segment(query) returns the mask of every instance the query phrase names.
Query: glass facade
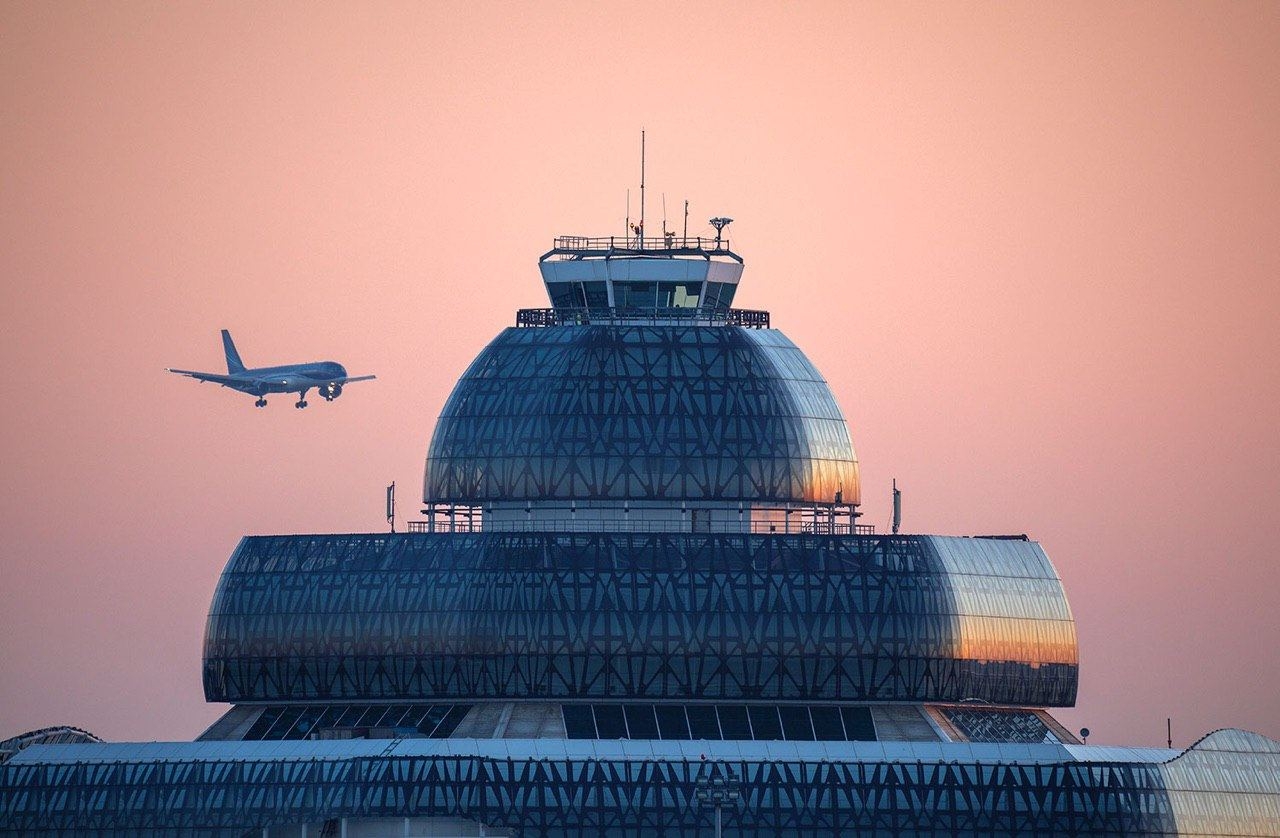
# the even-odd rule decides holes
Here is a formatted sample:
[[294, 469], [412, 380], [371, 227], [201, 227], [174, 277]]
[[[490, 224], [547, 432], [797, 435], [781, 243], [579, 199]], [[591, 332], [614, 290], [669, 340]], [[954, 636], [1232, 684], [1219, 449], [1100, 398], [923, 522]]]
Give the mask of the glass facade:
[[968, 740], [977, 742], [1039, 743], [1044, 742], [1057, 743], [1061, 741], [1036, 713], [1028, 711], [1022, 712], [999, 709], [945, 707], [938, 710], [949, 724]]
[[378, 734], [380, 738], [412, 738], [417, 737], [446, 738], [454, 732], [472, 706], [463, 704], [366, 705], [341, 704], [337, 705], [269, 705], [261, 709], [261, 713], [240, 739], [244, 741], [295, 740], [324, 737], [338, 738], [344, 734], [352, 738], [368, 737], [371, 731]]
[[803, 741], [874, 741], [876, 737], [869, 707], [822, 705], [744, 705], [740, 704], [682, 705], [633, 704], [569, 704], [562, 707], [566, 733], [572, 739], [708, 740]]
[[958, 702], [973, 699], [1024, 706], [1063, 706], [1074, 702], [1077, 675], [1074, 628], [1059, 581], [1038, 544], [1005, 540], [994, 554], [985, 539], [897, 536], [480, 533], [253, 537], [242, 540], [219, 583], [207, 625], [203, 681], [209, 701], [398, 700], [505, 698], [607, 698]]
[[840, 491], [845, 503], [858, 503], [858, 468], [846, 423], [823, 378], [799, 349], [778, 330], [712, 326], [634, 326], [592, 325], [504, 330], [471, 364], [445, 405], [430, 446], [424, 480], [424, 499], [429, 503], [476, 504], [484, 501], [623, 500], [699, 500], [774, 502], [831, 502]]
[[[726, 833], [792, 836], [823, 834], [977, 836], [1078, 835], [1275, 835], [1280, 829], [1280, 743], [1238, 731], [1219, 731], [1169, 762], [1117, 762], [1096, 758], [1076, 762], [1066, 751], [1059, 761], [986, 762], [940, 750], [934, 758], [868, 759], [796, 756], [705, 761], [695, 753], [683, 758], [525, 753], [508, 748], [504, 757], [462, 753], [382, 754], [384, 743], [369, 743], [371, 750], [345, 759], [319, 749], [329, 743], [233, 743], [317, 748], [267, 755], [185, 757], [170, 744], [165, 758], [116, 752], [24, 761], [21, 756], [0, 767], [0, 831], [32, 836], [119, 835], [236, 835], [291, 823], [330, 821], [336, 835], [342, 818], [455, 817], [531, 835], [706, 835], [712, 813], [696, 804], [695, 790], [714, 768], [731, 770], [740, 780], [742, 801], [723, 810]], [[839, 748], [889, 748], [875, 743], [839, 743]], [[56, 746], [128, 749], [135, 746]], [[785, 743], [795, 754], [805, 743]]]

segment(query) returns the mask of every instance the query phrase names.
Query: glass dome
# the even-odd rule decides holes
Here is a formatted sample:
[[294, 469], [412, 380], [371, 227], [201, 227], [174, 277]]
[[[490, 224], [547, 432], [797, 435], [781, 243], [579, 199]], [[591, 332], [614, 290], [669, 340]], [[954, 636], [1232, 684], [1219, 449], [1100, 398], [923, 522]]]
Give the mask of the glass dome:
[[484, 349], [461, 378], [445, 406], [430, 445], [424, 479], [425, 502], [475, 504], [496, 501], [664, 501], [705, 500], [768, 503], [859, 503], [858, 465], [846, 423], [824, 379], [802, 352], [778, 330], [721, 326], [596, 324], [506, 329]]

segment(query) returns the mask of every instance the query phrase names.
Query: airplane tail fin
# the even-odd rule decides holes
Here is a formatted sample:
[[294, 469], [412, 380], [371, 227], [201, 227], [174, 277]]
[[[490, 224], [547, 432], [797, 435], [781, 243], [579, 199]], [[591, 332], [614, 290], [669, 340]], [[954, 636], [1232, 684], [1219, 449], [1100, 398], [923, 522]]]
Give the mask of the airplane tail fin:
[[233, 375], [239, 373], [244, 372], [246, 368], [237, 350], [230, 334], [228, 330], [224, 329], [221, 332], [228, 369], [228, 373]]

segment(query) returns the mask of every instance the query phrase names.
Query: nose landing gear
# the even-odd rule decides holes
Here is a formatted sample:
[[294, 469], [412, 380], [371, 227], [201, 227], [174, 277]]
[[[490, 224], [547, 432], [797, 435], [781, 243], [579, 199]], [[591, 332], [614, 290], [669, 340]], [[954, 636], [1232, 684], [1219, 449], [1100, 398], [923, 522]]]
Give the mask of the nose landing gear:
[[254, 403], [256, 408], [264, 408], [267, 404], [266, 398], [260, 398]]
[[308, 407], [308, 402], [300, 399], [295, 405], [296, 408], [301, 409]]

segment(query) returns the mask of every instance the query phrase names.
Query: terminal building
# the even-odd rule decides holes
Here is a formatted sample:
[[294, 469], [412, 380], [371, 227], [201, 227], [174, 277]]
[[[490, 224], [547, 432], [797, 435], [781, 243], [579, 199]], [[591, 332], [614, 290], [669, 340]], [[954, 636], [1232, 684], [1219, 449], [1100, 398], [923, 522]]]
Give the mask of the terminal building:
[[77, 728], [46, 729], [0, 743], [0, 831], [29, 835], [424, 836], [587, 835], [982, 835], [1280, 835], [1280, 743], [1239, 729], [1211, 732], [1186, 750], [1086, 745], [1054, 719], [1052, 709], [1074, 705], [1078, 675], [1077, 636], [1063, 587], [1042, 546], [1024, 536], [960, 537], [877, 532], [859, 523], [859, 468], [847, 423], [822, 375], [766, 313], [733, 307], [744, 264], [715, 218], [716, 239], [560, 237], [538, 263], [550, 307], [524, 310], [475, 358], [448, 398], [426, 453], [422, 518], [401, 534], [249, 536], [235, 548], [212, 598], [204, 641], [203, 678], [207, 700], [230, 706], [194, 743], [104, 743]]

